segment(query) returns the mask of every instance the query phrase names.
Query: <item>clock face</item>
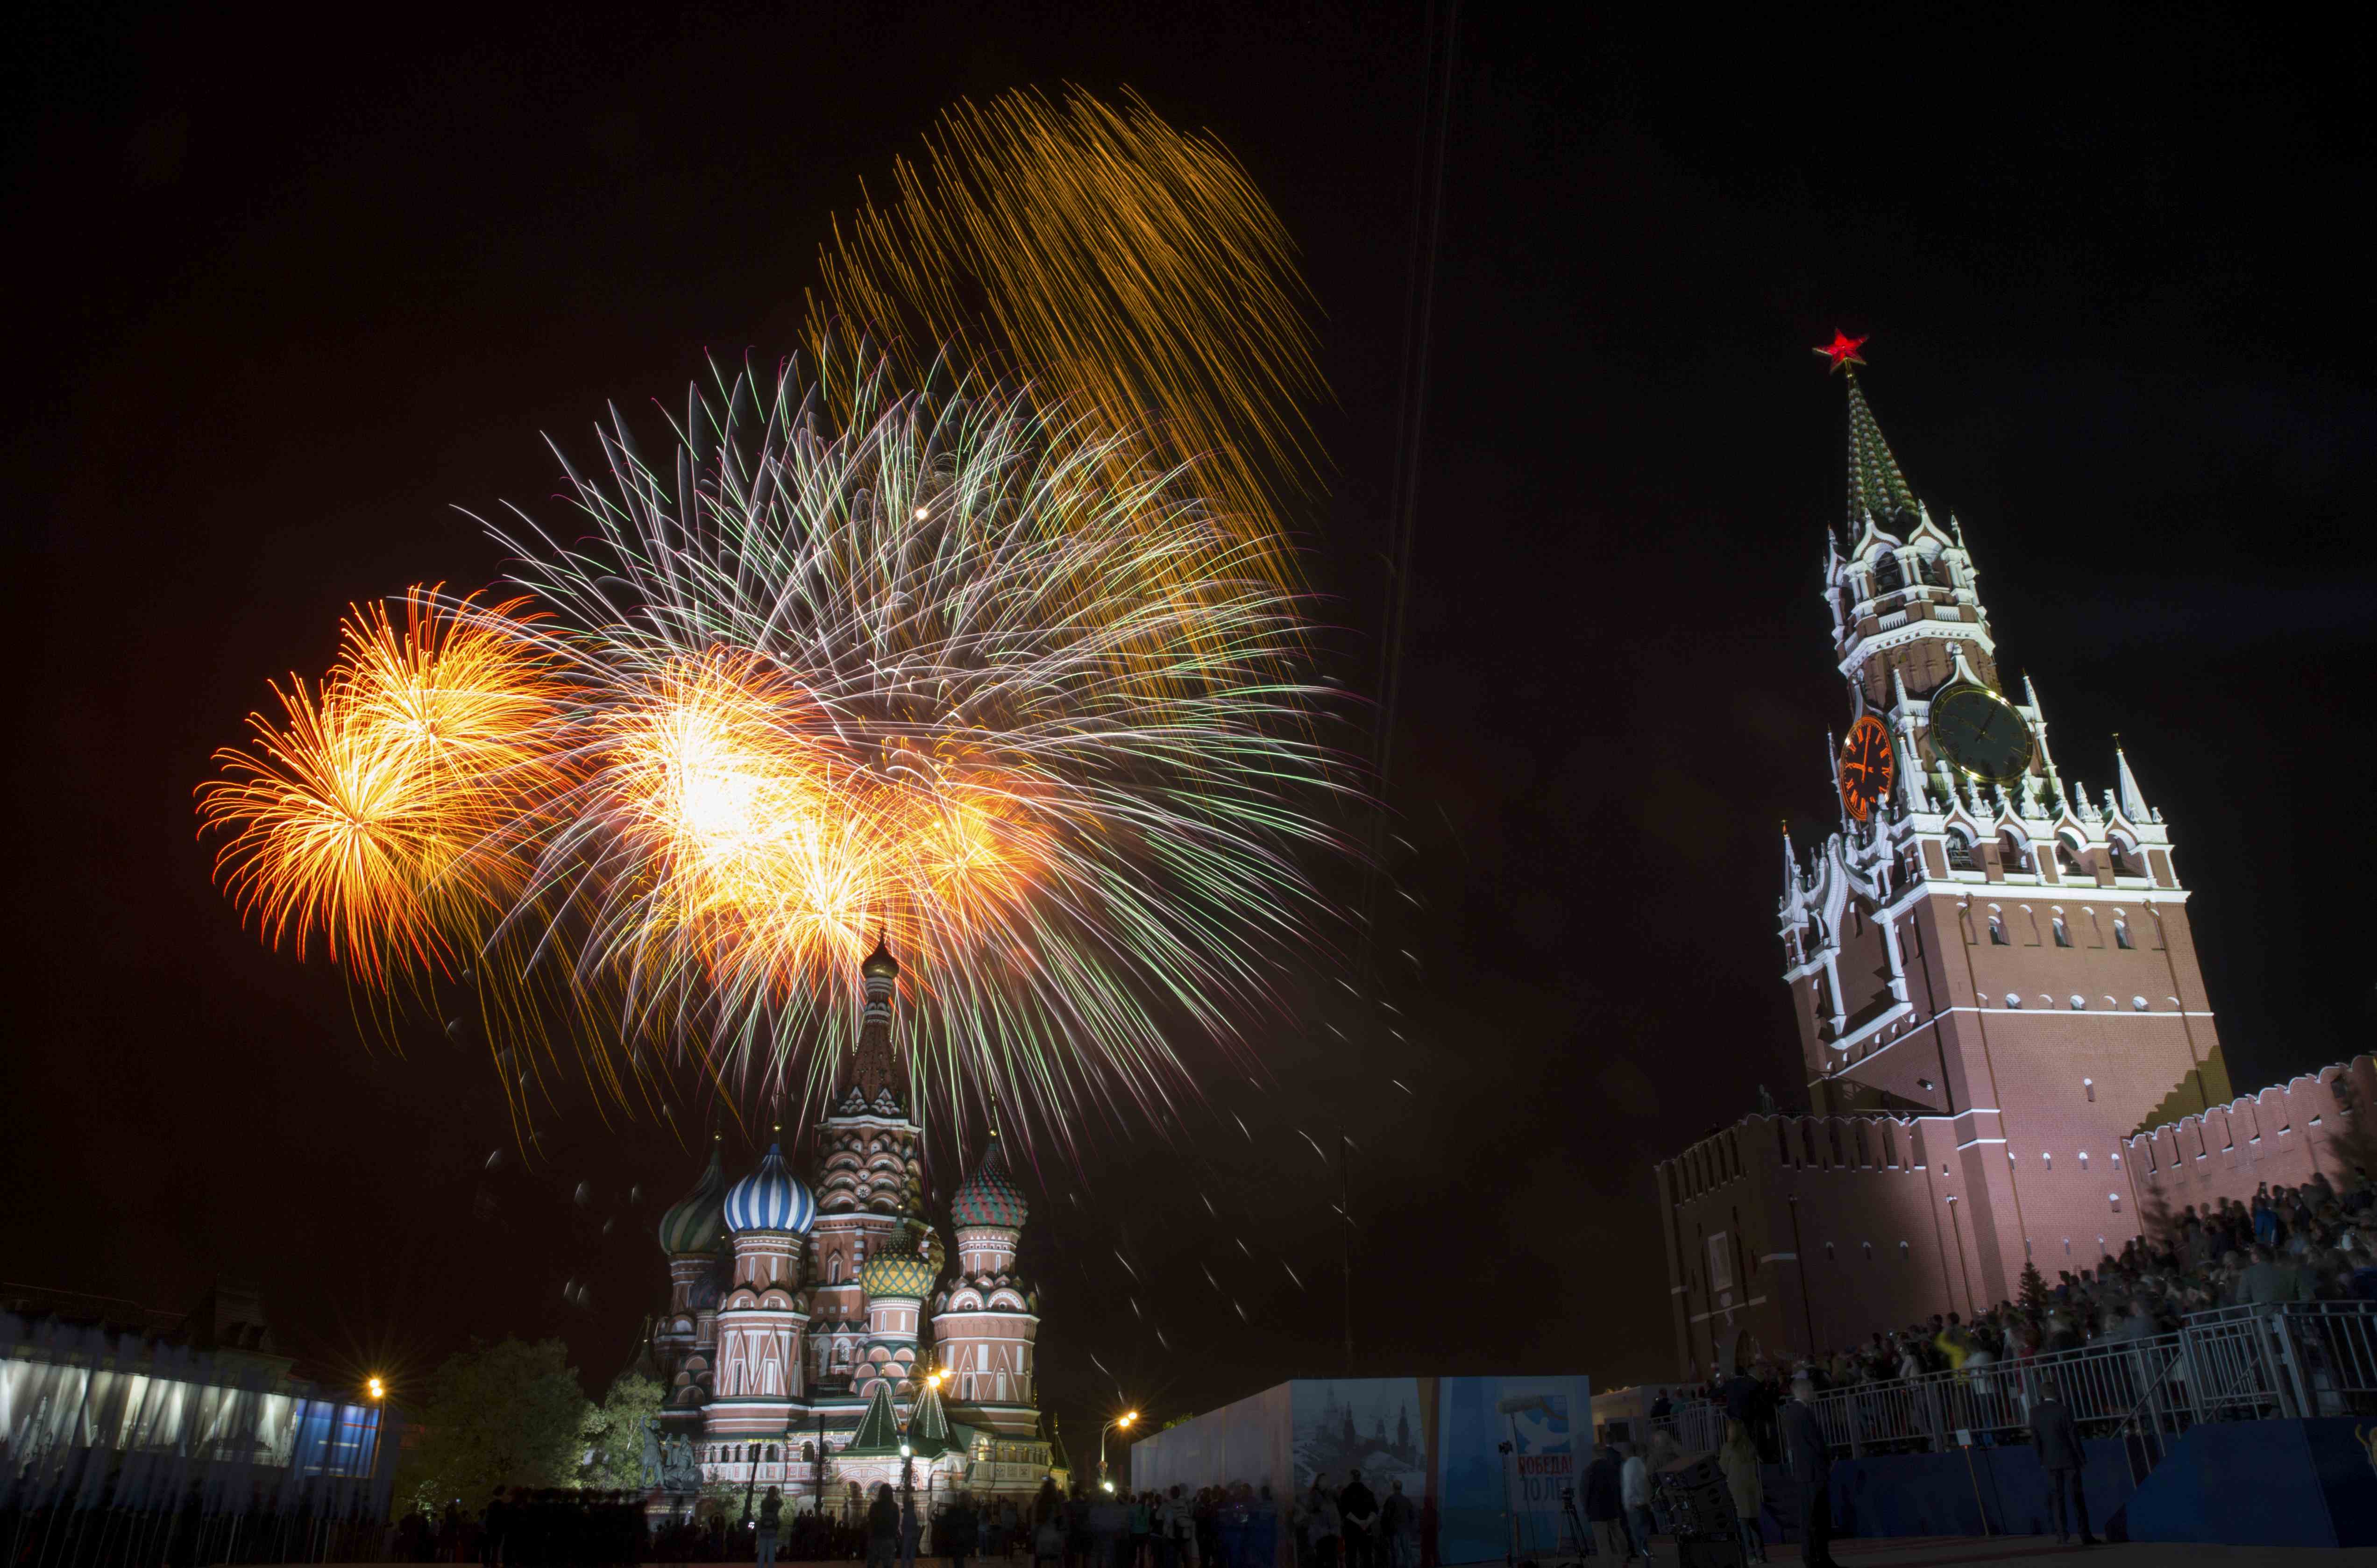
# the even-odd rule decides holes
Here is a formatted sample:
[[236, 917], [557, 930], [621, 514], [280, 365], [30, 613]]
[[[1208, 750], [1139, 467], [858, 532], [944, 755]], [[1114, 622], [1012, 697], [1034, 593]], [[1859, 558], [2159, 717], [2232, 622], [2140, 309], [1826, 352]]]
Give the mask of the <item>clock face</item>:
[[1952, 689], [1932, 700], [1929, 732], [1936, 748], [1952, 764], [1974, 778], [1995, 783], [2012, 780], [2027, 771], [2035, 752], [2035, 739], [2028, 723], [1998, 694], [1979, 686], [1963, 686]]
[[1894, 779], [1894, 755], [1887, 730], [1878, 718], [1870, 714], [1859, 718], [1850, 731], [1840, 755], [1840, 786], [1843, 802], [1852, 818], [1862, 822], [1886, 800]]

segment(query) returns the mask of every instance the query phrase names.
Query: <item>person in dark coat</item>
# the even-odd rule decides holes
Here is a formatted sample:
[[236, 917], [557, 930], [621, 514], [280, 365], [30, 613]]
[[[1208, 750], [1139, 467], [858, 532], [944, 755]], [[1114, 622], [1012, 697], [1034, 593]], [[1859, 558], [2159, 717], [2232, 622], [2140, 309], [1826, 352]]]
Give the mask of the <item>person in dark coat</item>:
[[1380, 1568], [1375, 1551], [1378, 1505], [1374, 1493], [1366, 1486], [1357, 1468], [1337, 1497], [1344, 1534], [1344, 1550], [1348, 1568]]
[[1584, 1478], [1584, 1500], [1586, 1519], [1597, 1540], [1599, 1550], [1621, 1562], [1631, 1559], [1632, 1542], [1624, 1522], [1620, 1465], [1613, 1450], [1605, 1446], [1598, 1448]]
[[898, 1552], [901, 1521], [901, 1511], [889, 1485], [878, 1483], [874, 1500], [867, 1513], [868, 1568], [890, 1568]]
[[1829, 1488], [1830, 1454], [1813, 1409], [1813, 1384], [1803, 1376], [1794, 1382], [1791, 1399], [1780, 1409], [1779, 1425], [1788, 1474], [1798, 1492], [1803, 1538], [1801, 1560], [1806, 1568], [1834, 1568], [1834, 1561], [1829, 1550], [1831, 1528]]
[[2061, 1402], [2057, 1383], [2051, 1378], [2040, 1380], [2038, 1400], [2030, 1412], [2033, 1440], [2039, 1463], [2049, 1477], [2050, 1503], [2060, 1545], [2070, 1541], [2070, 1513], [2075, 1513], [2082, 1545], [2099, 1544], [2091, 1531], [2082, 1479], [2085, 1455], [2075, 1419], [2068, 1406]]
[[941, 1520], [943, 1538], [939, 1544], [943, 1554], [950, 1559], [952, 1568], [966, 1568], [967, 1560], [979, 1550], [980, 1519], [968, 1492], [960, 1492]]

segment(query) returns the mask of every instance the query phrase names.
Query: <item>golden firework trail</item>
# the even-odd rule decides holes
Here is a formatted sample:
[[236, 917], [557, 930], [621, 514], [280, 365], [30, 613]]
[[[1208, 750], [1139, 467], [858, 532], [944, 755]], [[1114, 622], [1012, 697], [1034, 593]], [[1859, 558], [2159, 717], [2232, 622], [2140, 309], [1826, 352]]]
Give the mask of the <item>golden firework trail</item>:
[[896, 197], [842, 221], [820, 258], [824, 289], [811, 314], [811, 349], [822, 354], [832, 337], [863, 330], [900, 353], [912, 382], [923, 378], [936, 355], [954, 352], [977, 371], [1022, 385], [1042, 414], [1068, 421], [1058, 434], [1104, 449], [1110, 463], [1181, 467], [1280, 586], [1298, 583], [1291, 510], [1316, 487], [1321, 459], [1306, 408], [1325, 392], [1292, 239], [1245, 171], [1215, 137], [1177, 130], [1132, 93], [1117, 107], [1075, 89], [1055, 101], [1033, 90], [952, 107], [935, 126], [922, 159], [895, 165]]

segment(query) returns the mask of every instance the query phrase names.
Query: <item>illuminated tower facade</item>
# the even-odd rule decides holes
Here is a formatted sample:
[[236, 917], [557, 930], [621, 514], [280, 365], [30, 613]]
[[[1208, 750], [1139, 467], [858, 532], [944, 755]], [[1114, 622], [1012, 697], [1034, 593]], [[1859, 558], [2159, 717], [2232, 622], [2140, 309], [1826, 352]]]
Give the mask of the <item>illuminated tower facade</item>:
[[733, 1275], [718, 1317], [718, 1344], [709, 1427], [719, 1437], [776, 1436], [786, 1432], [804, 1383], [804, 1332], [809, 1321], [802, 1275], [806, 1238], [816, 1219], [816, 1203], [808, 1189], [784, 1167], [780, 1143], [772, 1142], [758, 1167], [731, 1189], [723, 1205], [724, 1225], [732, 1235]]
[[[878, 1338], [862, 1275], [872, 1256], [907, 1242], [914, 1249], [923, 1194], [923, 1134], [895, 1086], [890, 1026], [900, 966], [880, 941], [863, 964], [865, 1010], [851, 1082], [818, 1130], [819, 1149], [818, 1216], [813, 1233], [816, 1319], [810, 1348], [812, 1371], [827, 1385], [851, 1386], [871, 1341]], [[913, 1362], [914, 1326], [908, 1332]]]
[[960, 1186], [950, 1204], [956, 1257], [934, 1301], [934, 1341], [939, 1364], [949, 1375], [947, 1396], [962, 1419], [1009, 1437], [1036, 1435], [1033, 1357], [1037, 1331], [1036, 1297], [1017, 1269], [1016, 1254], [1029, 1206], [1011, 1177], [1003, 1143], [994, 1129], [984, 1159]]
[[[1953, 515], [1941, 521], [1917, 498], [1881, 432], [1857, 376], [1858, 342], [1839, 337], [1826, 352], [1845, 380], [1847, 515], [1827, 542], [1823, 592], [1846, 712], [1825, 753], [1839, 826], [1805, 856], [1784, 835], [1777, 920], [1813, 1116], [1752, 1118], [1662, 1165], [1679, 1345], [1690, 1362], [1725, 1366], [1744, 1336], [1768, 1346], [1832, 1347], [1951, 1306], [1968, 1312], [2017, 1295], [2024, 1264], [2079, 1270], [2139, 1233], [2139, 1190], [2122, 1157], [2132, 1134], [2228, 1101], [2231, 1092], [2198, 964], [2169, 822], [2148, 804], [2125, 753], [2110, 748], [2113, 786], [2094, 794], [2056, 759], [2039, 695], [2027, 679], [2009, 690], [1973, 556]], [[1870, 1177], [1809, 1184], [1809, 1170]]]
[[656, 1236], [667, 1262], [670, 1285], [668, 1306], [656, 1324], [653, 1339], [654, 1359], [665, 1378], [664, 1418], [673, 1427], [697, 1430], [711, 1390], [726, 1234], [723, 1208], [727, 1192], [723, 1141], [713, 1133], [708, 1164], [693, 1189], [663, 1213]]

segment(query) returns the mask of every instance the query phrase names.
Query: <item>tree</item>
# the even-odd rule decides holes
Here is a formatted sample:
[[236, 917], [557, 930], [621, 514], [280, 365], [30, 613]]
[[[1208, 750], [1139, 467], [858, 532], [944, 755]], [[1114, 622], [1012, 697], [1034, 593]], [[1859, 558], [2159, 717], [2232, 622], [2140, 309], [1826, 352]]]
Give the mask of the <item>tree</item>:
[[2018, 1304], [2022, 1311], [2034, 1322], [2042, 1321], [2050, 1304], [2047, 1287], [2034, 1262], [2027, 1261], [2020, 1277]]
[[658, 1381], [631, 1372], [623, 1374], [613, 1382], [601, 1405], [589, 1406], [582, 1435], [587, 1454], [582, 1482], [591, 1489], [620, 1490], [638, 1490], [651, 1478], [642, 1476], [642, 1449], [648, 1419], [658, 1415], [665, 1391]]
[[559, 1339], [529, 1344], [509, 1338], [491, 1346], [479, 1344], [447, 1359], [431, 1377], [428, 1396], [418, 1410], [419, 1441], [404, 1453], [396, 1483], [396, 1497], [436, 1508], [454, 1498], [474, 1513], [484, 1508], [499, 1487], [561, 1487], [578, 1480], [590, 1407]]

